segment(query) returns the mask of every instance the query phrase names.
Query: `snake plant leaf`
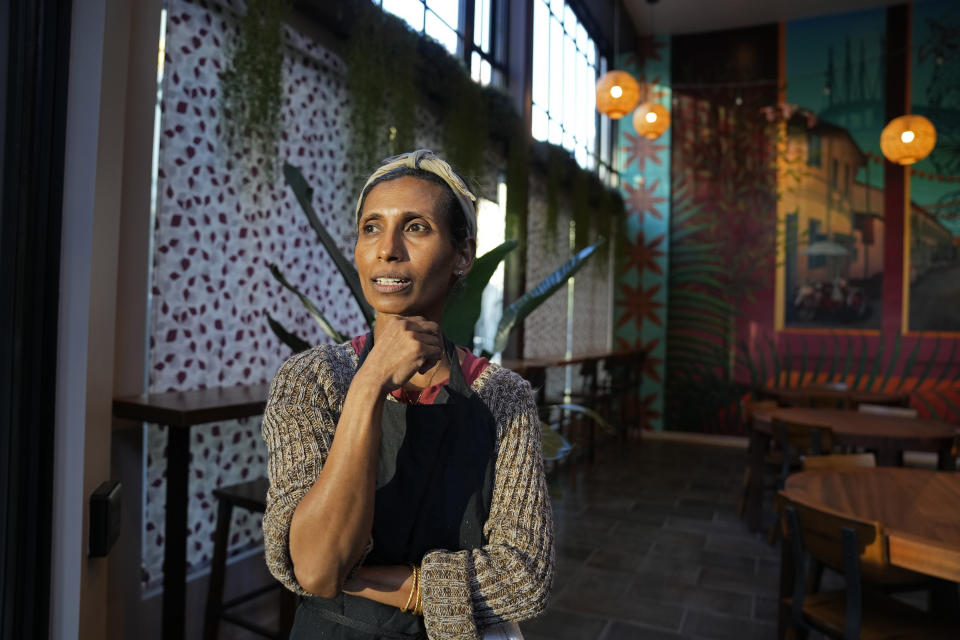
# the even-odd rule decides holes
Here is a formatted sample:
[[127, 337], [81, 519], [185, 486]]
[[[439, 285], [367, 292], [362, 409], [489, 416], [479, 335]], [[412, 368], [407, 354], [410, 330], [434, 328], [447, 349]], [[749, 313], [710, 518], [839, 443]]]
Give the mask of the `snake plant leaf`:
[[482, 294], [497, 268], [507, 255], [519, 245], [516, 239], [510, 239], [497, 247], [477, 258], [471, 270], [464, 280], [463, 287], [459, 293], [449, 298], [444, 308], [443, 325], [444, 332], [454, 343], [472, 349], [475, 326], [480, 316], [482, 305]]
[[375, 319], [375, 313], [366, 300], [363, 294], [359, 277], [355, 269], [348, 259], [341, 253], [332, 237], [322, 225], [312, 205], [313, 190], [309, 186], [298, 168], [286, 162], [283, 167], [283, 173], [295, 196], [322, 244], [345, 280], [369, 327], [373, 327]]
[[347, 342], [348, 338], [336, 330], [312, 301], [295, 287], [288, 282], [279, 270], [276, 264], [270, 263], [270, 269], [271, 273], [278, 282], [298, 297], [307, 311], [316, 322], [320, 325], [321, 329], [337, 343]]
[[587, 247], [576, 254], [559, 268], [545, 278], [533, 289], [529, 291], [505, 309], [497, 330], [495, 340], [494, 353], [501, 353], [507, 345], [508, 337], [513, 328], [562, 286], [584, 265], [586, 261], [605, 240], [601, 241]]
[[541, 421], [541, 431], [542, 453], [544, 461], [555, 461], [560, 460], [567, 456], [572, 449], [572, 445], [559, 433], [547, 424]]
[[267, 312], [265, 312], [269, 326], [276, 336], [291, 349], [294, 354], [313, 348], [311, 344], [293, 333], [288, 331]]
[[576, 413], [584, 415], [592, 420], [603, 429], [610, 432], [615, 432], [614, 427], [605, 418], [595, 411], [585, 406], [573, 403], [557, 403], [555, 404], [548, 404], [543, 408], [547, 410], [557, 409], [571, 413]]

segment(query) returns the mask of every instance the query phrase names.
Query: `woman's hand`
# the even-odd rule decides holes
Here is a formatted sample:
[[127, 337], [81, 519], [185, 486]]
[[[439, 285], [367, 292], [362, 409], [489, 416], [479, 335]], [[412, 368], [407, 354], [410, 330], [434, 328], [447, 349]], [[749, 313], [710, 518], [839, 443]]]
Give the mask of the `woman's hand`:
[[399, 316], [389, 316], [382, 319], [383, 324], [379, 326], [374, 346], [357, 374], [357, 378], [361, 378], [379, 386], [383, 392], [388, 392], [403, 386], [417, 373], [424, 374], [434, 366], [442, 357], [444, 345], [439, 324], [418, 316], [403, 317]]

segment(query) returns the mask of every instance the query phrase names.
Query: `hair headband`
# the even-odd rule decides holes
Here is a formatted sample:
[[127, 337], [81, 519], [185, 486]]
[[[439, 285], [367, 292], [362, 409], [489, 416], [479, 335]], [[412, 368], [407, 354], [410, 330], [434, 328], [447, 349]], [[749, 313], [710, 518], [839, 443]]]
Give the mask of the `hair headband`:
[[409, 168], [427, 171], [441, 178], [451, 189], [458, 200], [465, 215], [468, 238], [475, 238], [477, 226], [475, 205], [476, 197], [467, 187], [463, 180], [447, 162], [437, 156], [431, 150], [421, 149], [388, 158], [378, 167], [368, 179], [361, 190], [355, 209], [355, 224], [359, 223], [360, 211], [365, 193], [369, 186], [382, 177], [395, 170], [402, 168]]

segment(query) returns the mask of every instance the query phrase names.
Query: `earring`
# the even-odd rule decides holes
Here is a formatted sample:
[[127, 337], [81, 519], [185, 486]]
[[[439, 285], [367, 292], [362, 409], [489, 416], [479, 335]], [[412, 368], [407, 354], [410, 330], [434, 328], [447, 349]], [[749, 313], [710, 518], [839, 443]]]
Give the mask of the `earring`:
[[464, 275], [464, 271], [462, 270], [458, 270], [456, 274], [458, 278], [462, 278]]

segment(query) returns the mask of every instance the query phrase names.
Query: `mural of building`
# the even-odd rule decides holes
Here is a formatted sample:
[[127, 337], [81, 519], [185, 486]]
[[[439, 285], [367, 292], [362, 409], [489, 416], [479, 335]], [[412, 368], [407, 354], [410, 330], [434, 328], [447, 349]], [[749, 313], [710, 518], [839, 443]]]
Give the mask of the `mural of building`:
[[800, 313], [806, 291], [813, 287], [831, 286], [842, 281], [859, 288], [868, 301], [853, 313], [836, 315], [863, 322], [872, 309], [878, 308], [883, 265], [883, 208], [882, 191], [856, 179], [859, 171], [868, 167], [868, 158], [846, 128], [797, 112], [786, 124], [786, 158], [792, 158], [796, 167], [781, 187], [780, 211], [785, 224], [785, 316], [788, 324], [805, 323], [813, 320], [814, 312]]

